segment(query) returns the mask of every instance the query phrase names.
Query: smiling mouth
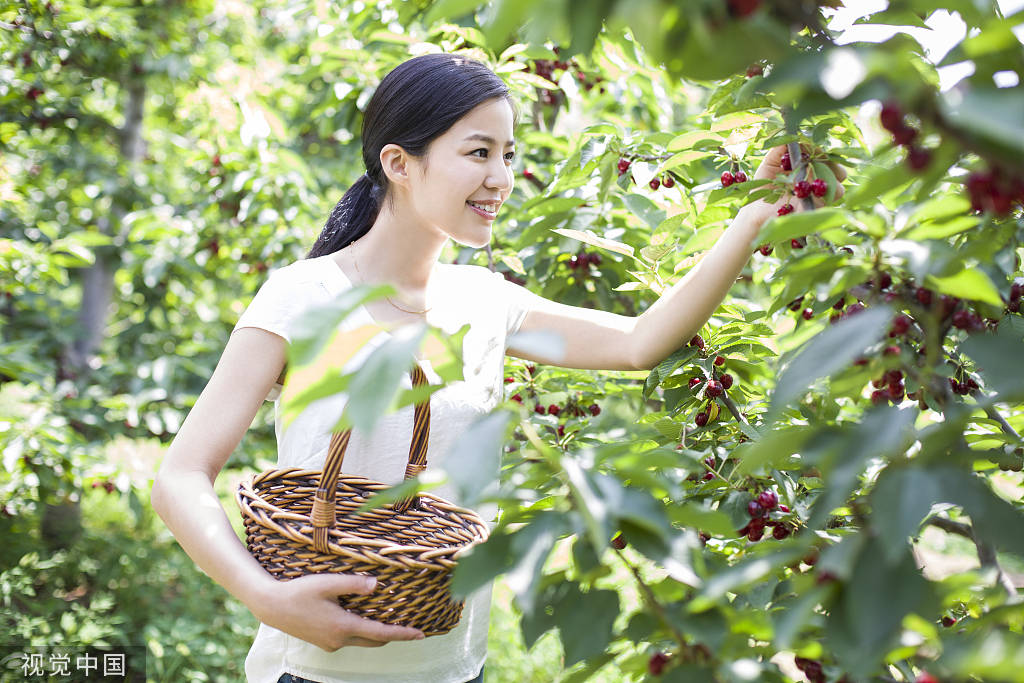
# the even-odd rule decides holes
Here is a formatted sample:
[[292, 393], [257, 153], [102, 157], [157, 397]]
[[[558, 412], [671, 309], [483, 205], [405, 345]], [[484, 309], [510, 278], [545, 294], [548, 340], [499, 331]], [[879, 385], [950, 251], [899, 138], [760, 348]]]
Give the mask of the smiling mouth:
[[492, 218], [496, 217], [497, 211], [499, 204], [489, 203], [477, 203], [468, 201], [465, 203], [476, 212], [486, 217]]

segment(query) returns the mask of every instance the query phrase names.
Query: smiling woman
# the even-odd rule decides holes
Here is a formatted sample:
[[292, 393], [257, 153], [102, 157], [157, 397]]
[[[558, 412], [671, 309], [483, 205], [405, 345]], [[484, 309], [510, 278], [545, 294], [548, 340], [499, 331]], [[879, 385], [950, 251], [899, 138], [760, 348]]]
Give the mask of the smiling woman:
[[[361, 618], [339, 606], [339, 594], [373, 592], [362, 576], [351, 574], [309, 574], [288, 580], [274, 578], [238, 543], [211, 485], [251, 423], [263, 399], [275, 401], [279, 468], [323, 469], [336, 422], [348, 398], [342, 394], [312, 403], [284, 429], [280, 399], [285, 360], [294, 322], [311, 306], [334, 300], [356, 285], [388, 284], [397, 296], [367, 303], [342, 323], [354, 333], [423, 320], [451, 335], [468, 325], [463, 342], [463, 381], [449, 383], [431, 395], [427, 452], [437, 466], [477, 419], [497, 406], [503, 391], [503, 354], [574, 368], [627, 370], [652, 367], [700, 328], [723, 299], [750, 255], [750, 244], [766, 219], [789, 208], [758, 200], [747, 205], [703, 260], [638, 318], [566, 305], [542, 298], [480, 266], [438, 263], [447, 240], [478, 248], [489, 244], [493, 223], [513, 189], [514, 130], [518, 112], [503, 81], [483, 64], [455, 55], [431, 54], [404, 61], [384, 78], [366, 107], [362, 133], [362, 155], [366, 171], [341, 198], [307, 257], [272, 273], [239, 319], [215, 371], [171, 445], [153, 489], [153, 505], [185, 549], [206, 572], [250, 608], [262, 623], [244, 666], [251, 683], [276, 683], [284, 674], [320, 683], [463, 683], [479, 676], [486, 657], [491, 583], [467, 597], [460, 622], [449, 631], [424, 640], [422, 631]], [[353, 428], [345, 451], [344, 472], [392, 485], [403, 481], [414, 424], [414, 406], [381, 417], [370, 435]], [[754, 179], [771, 179], [782, 170], [782, 147], [769, 152]], [[498, 470], [500, 451], [480, 454], [481, 466]], [[459, 492], [444, 484], [435, 493], [460, 506]], [[433, 385], [442, 381], [425, 360], [422, 374]], [[365, 353], [382, 343], [382, 334], [369, 334]], [[535, 344], [537, 335], [516, 333], [544, 333], [558, 344]], [[200, 504], [175, 505], [181, 498]]]

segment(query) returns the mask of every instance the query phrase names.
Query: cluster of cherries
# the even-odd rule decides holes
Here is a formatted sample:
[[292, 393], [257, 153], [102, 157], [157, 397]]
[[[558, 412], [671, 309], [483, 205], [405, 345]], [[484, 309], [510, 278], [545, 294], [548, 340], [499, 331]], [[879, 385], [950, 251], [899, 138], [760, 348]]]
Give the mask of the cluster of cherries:
[[746, 535], [749, 541], [756, 542], [762, 538], [766, 527], [773, 527], [772, 535], [775, 539], [782, 540], [790, 535], [791, 529], [786, 523], [780, 520], [770, 520], [769, 513], [776, 508], [783, 513], [789, 513], [789, 508], [784, 505], [779, 505], [777, 493], [770, 490], [763, 490], [747, 504], [747, 511], [751, 519], [743, 528], [738, 531], [739, 535]]
[[[657, 190], [661, 187], [670, 188], [674, 187], [675, 181], [671, 174], [667, 173], [660, 178], [653, 178], [649, 183], [649, 187], [653, 190]], [[632, 163], [628, 159], [620, 158], [617, 164], [618, 174], [620, 177], [628, 173]]]
[[[703, 388], [704, 398], [710, 399], [704, 410], [697, 414], [694, 419], [697, 427], [704, 427], [717, 416], [718, 412], [715, 399], [724, 395], [726, 391], [734, 385], [734, 378], [728, 373], [718, 374], [717, 370]], [[704, 378], [700, 376], [693, 376], [688, 383], [689, 389], [700, 392], [700, 387], [704, 382]], [[721, 356], [716, 356], [713, 365], [719, 367], [724, 366], [725, 358]], [[698, 346], [692, 339], [691, 344], [703, 348], [703, 339]], [[700, 335], [696, 335], [694, 340], [698, 339]], [[706, 480], [712, 478], [705, 475]]]
[[904, 113], [898, 104], [892, 102], [888, 102], [883, 105], [880, 116], [881, 125], [892, 134], [894, 142], [907, 150], [906, 160], [909, 167], [916, 172], [924, 171], [930, 164], [932, 159], [932, 154], [930, 150], [914, 145], [920, 131], [906, 124]]
[[595, 252], [591, 253], [583, 251], [570, 257], [569, 266], [573, 271], [579, 269], [585, 273], [589, 272], [589, 265], [599, 266], [602, 260], [600, 254]]
[[1024, 204], [1024, 178], [1012, 176], [1007, 172], [996, 165], [987, 170], [974, 172], [969, 175], [966, 182], [966, 188], [969, 195], [973, 210], [981, 212], [988, 211], [999, 217], [1008, 216], [1015, 204], [1020, 205]]
[[[601, 93], [605, 93], [605, 87], [599, 84], [604, 80], [599, 74], [591, 80], [586, 73], [581, 70], [575, 60], [567, 62], [563, 60], [542, 60], [533, 61], [533, 66], [527, 65], [525, 72], [533, 72], [551, 82], [557, 82], [556, 71], [568, 72], [571, 68], [576, 70], [576, 77], [584, 91], [589, 91], [598, 86]], [[557, 95], [555, 91], [545, 89], [541, 94], [542, 104], [551, 105], [557, 103]], [[560, 48], [556, 46], [551, 49], [557, 57], [560, 53]]]
[[748, 179], [745, 173], [741, 170], [734, 173], [729, 171], [724, 172], [721, 176], [720, 180], [723, 188], [736, 184], [745, 183]]
[[[570, 400], [563, 407], [553, 403], [545, 407], [539, 403], [535, 404], [534, 410], [537, 414], [557, 416], [563, 413], [576, 417], [582, 417], [588, 414], [595, 417], [601, 414], [601, 407], [595, 403], [585, 407], [576, 401]], [[520, 393], [517, 393], [510, 398], [523, 406], [524, 401]], [[535, 375], [536, 366], [531, 364], [527, 366], [527, 370], [531, 377]], [[559, 436], [564, 436], [564, 425], [558, 425], [557, 432]], [[511, 377], [504, 378], [506, 384], [516, 381]]]

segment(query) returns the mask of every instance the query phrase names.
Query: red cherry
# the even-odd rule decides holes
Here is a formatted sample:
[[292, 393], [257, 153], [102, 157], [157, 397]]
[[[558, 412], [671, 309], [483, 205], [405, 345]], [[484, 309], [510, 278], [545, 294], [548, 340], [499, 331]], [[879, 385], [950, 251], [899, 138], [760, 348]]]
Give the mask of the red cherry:
[[707, 413], [701, 412], [696, 415], [695, 419], [695, 423], [698, 427], [702, 427], [706, 426], [709, 417]]
[[793, 190], [795, 195], [799, 198], [805, 198], [809, 196], [811, 192], [811, 184], [805, 180], [801, 180], [795, 184]]
[[763, 75], [764, 71], [764, 67], [759, 63], [755, 63], [748, 66], [746, 72], [746, 76], [750, 78], [758, 76]]
[[758, 251], [764, 256], [767, 256], [771, 254], [773, 250], [772, 246], [768, 244], [760, 246]]
[[721, 375], [720, 382], [723, 388], [727, 390], [731, 388], [734, 382], [733, 378], [730, 374], [726, 373]]
[[1009, 293], [1009, 297], [1011, 301], [1020, 299], [1024, 293], [1024, 286], [1020, 283], [1014, 282], [1011, 286]]
[[763, 536], [764, 532], [764, 527], [753, 527], [748, 530], [747, 535], [748, 540], [752, 542], [756, 542], [760, 540]]
[[910, 317], [902, 313], [893, 320], [892, 331], [896, 336], [902, 336], [908, 332], [913, 321]]
[[528, 169], [524, 169], [522, 174], [524, 179], [529, 180], [533, 179], [535, 177], [533, 173], [533, 172]]
[[559, 425], [557, 431], [558, 436], [560, 437], [564, 436], [564, 425]]
[[911, 145], [917, 137], [918, 133], [916, 129], [907, 126], [903, 126], [893, 132], [894, 141], [899, 145], [904, 146]]
[[926, 671], [922, 671], [915, 680], [915, 683], [941, 683], [938, 679]]
[[787, 204], [779, 208], [777, 212], [778, 216], [783, 216], [794, 212], [795, 209], [792, 204], [788, 203]]
[[707, 383], [705, 391], [706, 396], [713, 398], [720, 396], [724, 393], [724, 386], [720, 381], [712, 380]]
[[589, 406], [588, 410], [592, 416], [596, 416], [600, 414], [601, 408], [597, 404], [593, 404]]
[[721, 175], [721, 183], [723, 187], [728, 187], [734, 183], [735, 179], [734, 175], [731, 172], [727, 171]]
[[922, 171], [930, 165], [932, 158], [932, 153], [926, 149], [911, 146], [907, 155], [907, 163], [912, 170], [918, 172]]
[[886, 347], [883, 351], [883, 355], [900, 355], [900, 346], [891, 345]]
[[779, 511], [785, 513], [789, 513], [790, 509], [786, 505], [780, 504], [778, 507]]
[[669, 188], [673, 187], [675, 183], [674, 178], [670, 175], [665, 175], [662, 180], [662, 184], [665, 188]]
[[951, 627], [957, 623], [956, 619], [948, 615], [944, 615], [941, 620], [944, 627]]
[[708, 472], [703, 475], [703, 480], [708, 481], [714, 478], [714, 476], [715, 476], [713, 472]]
[[747, 178], [746, 174], [742, 171], [738, 171], [734, 176], [734, 183], [738, 184], [746, 182]]
[[689, 380], [688, 385], [690, 390], [699, 385], [703, 382], [703, 378], [699, 377], [694, 377]]
[[714, 363], [715, 366], [720, 366], [724, 365], [725, 361], [725, 358], [719, 355], [718, 354], [715, 358]]
[[701, 335], [697, 334], [690, 340], [689, 345], [695, 346], [701, 350], [705, 349], [705, 343]]
[[656, 676], [661, 675], [670, 658], [664, 653], [659, 651], [652, 655], [648, 663], [648, 669], [650, 674]]
[[792, 165], [791, 158], [788, 152], [786, 152], [781, 156], [780, 162], [782, 170], [787, 171], [792, 171]]
[[611, 545], [616, 549], [621, 550], [625, 548], [627, 544], [622, 534], [618, 533], [611, 541]]
[[755, 12], [760, 5], [761, 0], [728, 0], [728, 8], [731, 15], [739, 18], [743, 18]]
[[789, 536], [791, 532], [789, 528], [783, 524], [779, 524], [773, 528], [773, 537], [777, 540], [781, 540]]
[[542, 405], [538, 404], [535, 407], [535, 412], [542, 415], [546, 413], [546, 410]]
[[804, 320], [810, 320], [814, 317], [814, 312], [812, 308], [805, 308], [802, 312], [802, 316]]
[[548, 407], [547, 412], [549, 415], [553, 415], [557, 416], [560, 411], [560, 407], [556, 404], [550, 404]]
[[747, 509], [748, 515], [752, 518], [756, 519], [762, 517], [766, 512], [757, 500], [752, 500], [748, 502]]
[[760, 493], [757, 498], [757, 501], [762, 508], [766, 510], [770, 510], [775, 508], [778, 502], [778, 496], [774, 491], [766, 490]]
[[811, 184], [811, 190], [813, 195], [820, 198], [825, 196], [827, 193], [828, 187], [826, 182], [822, 179], [816, 179]]
[[620, 158], [618, 162], [618, 173], [620, 176], [624, 174], [628, 171], [630, 167], [630, 163], [628, 160]]
[[791, 241], [791, 248], [796, 249], [801, 249], [805, 247], [806, 243], [800, 238], [792, 238]]
[[902, 127], [903, 119], [903, 112], [897, 104], [892, 102], [885, 103], [881, 110], [880, 117], [881, 123], [884, 128], [890, 132], [895, 132]]
[[649, 185], [652, 190], [658, 190], [660, 186], [660, 182], [658, 178], [654, 178], [650, 181]]

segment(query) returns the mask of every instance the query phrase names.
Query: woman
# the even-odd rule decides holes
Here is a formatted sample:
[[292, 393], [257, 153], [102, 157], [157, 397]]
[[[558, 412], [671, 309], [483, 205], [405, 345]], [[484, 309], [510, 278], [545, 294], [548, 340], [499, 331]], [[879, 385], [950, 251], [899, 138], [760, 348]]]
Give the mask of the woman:
[[[541, 298], [481, 267], [437, 263], [447, 239], [478, 249], [489, 243], [492, 222], [513, 188], [515, 107], [502, 80], [480, 63], [452, 55], [432, 54], [405, 61], [383, 79], [365, 111], [362, 138], [365, 173], [341, 199], [308, 257], [273, 272], [236, 325], [214, 373], [168, 450], [152, 492], [153, 506], [197, 565], [251, 609], [262, 623], [245, 665], [251, 683], [312, 680], [322, 683], [380, 682], [455, 683], [481, 680], [486, 649], [490, 586], [467, 598], [461, 621], [451, 632], [423, 640], [420, 631], [366, 620], [344, 611], [335, 600], [338, 594], [372, 592], [362, 576], [317, 574], [280, 582], [263, 570], [240, 543], [214, 493], [213, 481], [249, 426], [263, 400], [278, 400], [292, 321], [307, 306], [329, 301], [354, 285], [390, 284], [397, 295], [359, 308], [351, 324], [401, 325], [422, 320], [451, 333], [470, 323], [463, 345], [465, 381], [451, 383], [431, 397], [430, 464], [440, 464], [448, 448], [473, 420], [496, 406], [502, 394], [503, 354], [570, 368], [621, 370], [649, 369], [691, 337], [717, 308], [745, 264], [760, 226], [780, 207], [757, 201], [744, 207], [713, 249], [679, 282], [638, 318], [564, 305]], [[352, 431], [343, 471], [395, 484], [401, 481], [408, 452], [413, 407], [382, 417], [371, 435]], [[283, 432], [278, 418], [279, 466], [322, 467], [332, 427], [346, 400], [341, 396], [312, 404]], [[553, 332], [563, 343], [548, 351], [526, 346], [515, 332]], [[769, 153], [755, 178], [772, 178], [780, 171], [781, 147]], [[442, 487], [435, 493], [458, 503], [456, 491]], [[441, 383], [426, 362], [424, 369], [432, 383]]]

